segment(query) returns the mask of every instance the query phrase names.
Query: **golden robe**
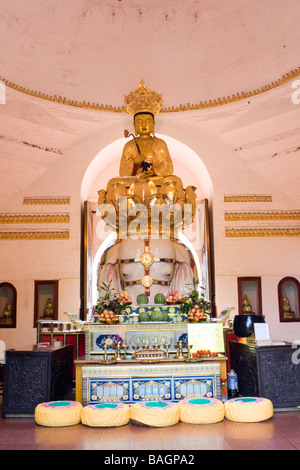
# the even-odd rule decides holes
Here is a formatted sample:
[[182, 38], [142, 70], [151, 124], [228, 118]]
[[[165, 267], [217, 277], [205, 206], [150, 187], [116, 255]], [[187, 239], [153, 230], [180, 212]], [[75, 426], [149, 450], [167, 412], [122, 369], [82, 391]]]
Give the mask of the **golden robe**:
[[167, 145], [164, 140], [155, 137], [151, 137], [152, 142], [149, 145], [149, 140], [147, 139], [146, 145], [143, 145], [143, 139], [137, 139], [141, 154], [140, 156], [135, 140], [129, 140], [124, 147], [120, 164], [119, 174], [121, 177], [126, 176], [136, 176], [142, 161], [145, 161], [152, 164], [152, 169], [155, 176], [167, 176], [173, 174], [173, 166]]

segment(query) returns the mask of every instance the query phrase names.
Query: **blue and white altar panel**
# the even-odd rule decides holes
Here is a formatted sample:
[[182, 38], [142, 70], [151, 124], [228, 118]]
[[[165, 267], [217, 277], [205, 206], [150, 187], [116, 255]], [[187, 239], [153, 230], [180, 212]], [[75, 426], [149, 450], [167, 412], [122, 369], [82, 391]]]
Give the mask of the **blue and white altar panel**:
[[134, 345], [141, 348], [145, 345], [153, 346], [158, 345], [162, 346], [169, 345], [169, 350], [174, 350], [177, 342], [182, 339], [187, 345], [187, 323], [153, 322], [147, 323], [107, 325], [91, 324], [86, 327], [85, 336], [85, 350], [86, 354], [99, 354], [103, 353], [103, 345], [108, 346], [109, 350], [113, 350], [113, 348], [120, 340], [124, 345], [128, 345], [130, 350]]
[[142, 364], [138, 363], [130, 364], [104, 365], [87, 365], [82, 368], [82, 387], [83, 405], [105, 402], [114, 402], [133, 403], [148, 400], [161, 400], [175, 402], [187, 398], [200, 397], [210, 397], [221, 398], [220, 375], [220, 364], [216, 362], [190, 363], [182, 362], [162, 362], [155, 364]]

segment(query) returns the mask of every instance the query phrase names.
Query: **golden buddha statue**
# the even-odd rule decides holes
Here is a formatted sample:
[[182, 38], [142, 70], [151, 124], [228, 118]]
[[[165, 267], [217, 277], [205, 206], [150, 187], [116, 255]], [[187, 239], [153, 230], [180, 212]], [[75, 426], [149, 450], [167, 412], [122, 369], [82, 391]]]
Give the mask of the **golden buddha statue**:
[[142, 80], [137, 89], [124, 98], [127, 112], [133, 116], [133, 121], [135, 132], [135, 136], [124, 130], [125, 137], [133, 136], [133, 140], [129, 141], [124, 147], [120, 164], [120, 168], [119, 172], [120, 176], [135, 176], [139, 175], [143, 177], [164, 177], [173, 174], [173, 165], [166, 142], [154, 136], [155, 123], [154, 116], [159, 113], [162, 106], [162, 96], [147, 88]]
[[153, 303], [155, 294], [174, 286], [179, 287], [182, 292], [196, 275], [190, 262], [187, 250], [181, 255], [181, 246], [177, 240], [179, 231], [189, 226], [195, 217], [196, 207], [196, 195], [194, 186], [183, 187], [181, 178], [173, 174], [173, 165], [166, 142], [154, 135], [155, 117], [162, 108], [162, 96], [148, 89], [142, 80], [140, 85], [124, 99], [126, 110], [133, 118], [135, 136], [125, 130], [124, 137], [133, 137], [124, 146], [120, 162], [119, 175], [109, 180], [106, 189], [98, 190], [98, 209], [106, 225], [117, 234], [117, 242], [107, 250], [99, 269], [99, 289], [103, 282], [113, 281], [116, 290], [128, 288], [132, 299], [143, 290]]
[[[133, 209], [142, 204], [147, 212], [144, 218], [143, 228], [140, 232], [149, 236], [150, 225], [152, 234], [157, 233], [162, 234], [167, 232], [161, 219], [157, 225], [158, 229], [153, 230], [155, 224], [151, 224], [151, 210], [153, 215], [158, 207], [163, 208], [166, 222], [172, 221], [169, 233], [174, 234], [178, 230], [190, 225], [195, 214], [196, 206], [195, 186], [189, 186], [184, 190], [181, 178], [173, 174], [173, 165], [166, 142], [154, 135], [155, 122], [154, 118], [159, 112], [162, 106], [162, 96], [148, 89], [142, 80], [137, 89], [124, 98], [126, 110], [133, 118], [135, 135], [131, 134], [125, 129], [125, 137], [134, 137], [123, 147], [119, 170], [119, 176], [109, 180], [106, 190], [102, 189], [98, 191], [98, 208], [102, 206], [101, 214], [105, 214], [105, 221], [110, 228], [120, 234], [119, 229], [125, 227], [126, 234], [128, 229], [136, 216]], [[120, 225], [121, 198], [125, 203], [126, 208], [133, 216], [127, 214], [127, 223]], [[114, 210], [107, 216], [107, 204], [113, 206]], [[171, 215], [167, 214], [169, 209]], [[106, 204], [106, 209], [102, 207]]]
[[4, 308], [3, 313], [3, 317], [7, 319], [11, 318], [12, 314], [12, 305], [10, 300], [8, 298], [8, 300]]
[[53, 317], [54, 310], [53, 306], [53, 303], [51, 299], [52, 298], [48, 298], [45, 305], [43, 312], [43, 317], [41, 318], [52, 319]]
[[[153, 113], [141, 111], [134, 115], [134, 123], [135, 133], [137, 137], [133, 136], [133, 140], [129, 141], [124, 147], [120, 164], [119, 176], [134, 176], [139, 175], [152, 178], [153, 176], [164, 177], [173, 174], [173, 166], [167, 145], [165, 141], [154, 136], [154, 129], [155, 125]], [[124, 134], [129, 136], [131, 134]]]
[[282, 302], [282, 306], [284, 318], [294, 318], [295, 314], [293, 311], [291, 311], [290, 303], [286, 293], [283, 293]]
[[250, 301], [247, 295], [244, 295], [243, 297], [242, 304], [242, 308], [243, 314], [253, 314], [252, 309], [252, 305], [251, 307]]

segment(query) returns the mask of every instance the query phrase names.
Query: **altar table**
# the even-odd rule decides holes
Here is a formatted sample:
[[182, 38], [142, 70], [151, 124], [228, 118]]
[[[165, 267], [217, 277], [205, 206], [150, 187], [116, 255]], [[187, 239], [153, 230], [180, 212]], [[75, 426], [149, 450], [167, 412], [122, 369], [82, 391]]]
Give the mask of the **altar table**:
[[211, 358], [207, 357], [199, 362], [187, 362], [183, 359], [161, 359], [154, 363], [137, 360], [124, 360], [110, 365], [102, 364], [103, 356], [86, 355], [75, 361], [76, 367], [76, 400], [84, 405], [106, 401], [111, 401], [127, 403], [133, 403], [144, 400], [161, 400], [174, 402], [197, 396], [215, 397], [221, 399], [221, 378], [226, 378], [226, 357], [221, 355]]

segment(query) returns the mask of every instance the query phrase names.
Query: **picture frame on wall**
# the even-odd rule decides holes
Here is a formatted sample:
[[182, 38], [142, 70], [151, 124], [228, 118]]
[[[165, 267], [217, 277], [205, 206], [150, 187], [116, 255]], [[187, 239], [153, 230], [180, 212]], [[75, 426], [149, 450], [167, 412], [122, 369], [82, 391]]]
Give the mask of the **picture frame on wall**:
[[11, 283], [7, 282], [2, 282], [0, 285], [0, 328], [16, 328], [16, 316], [17, 296], [17, 292], [15, 287]]
[[58, 280], [40, 280], [35, 282], [34, 291], [34, 327], [37, 327], [38, 320], [58, 320]]

